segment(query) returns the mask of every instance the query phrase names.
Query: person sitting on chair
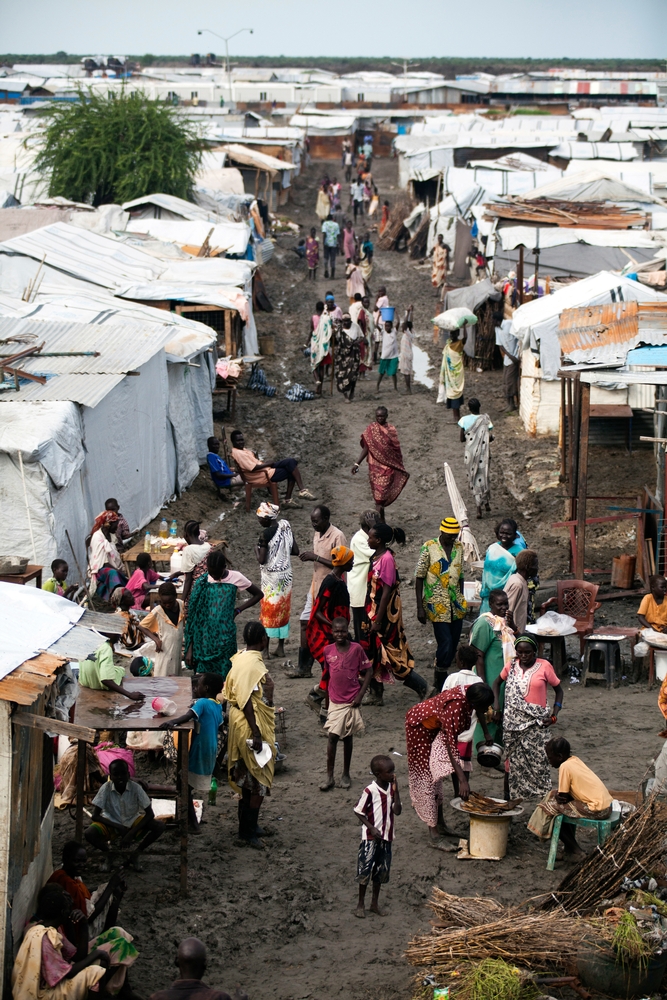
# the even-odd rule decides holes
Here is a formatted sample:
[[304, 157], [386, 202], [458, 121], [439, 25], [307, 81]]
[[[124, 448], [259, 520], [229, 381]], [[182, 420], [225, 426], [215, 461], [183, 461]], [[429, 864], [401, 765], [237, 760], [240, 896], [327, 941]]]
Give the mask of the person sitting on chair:
[[241, 471], [246, 482], [254, 486], [265, 486], [270, 482], [277, 483], [287, 480], [286, 494], [283, 506], [300, 508], [300, 505], [291, 497], [296, 483], [299, 498], [312, 501], [317, 499], [310, 491], [305, 488], [298, 467], [298, 461], [293, 458], [287, 458], [276, 461], [260, 462], [253, 451], [245, 447], [244, 434], [239, 430], [235, 430], [230, 435], [232, 446], [232, 457]]
[[220, 441], [213, 436], [208, 438], [207, 443], [208, 451], [207, 458], [207, 462], [213, 483], [218, 490], [229, 487], [233, 485], [241, 485], [242, 480], [227, 464], [220, 456]]

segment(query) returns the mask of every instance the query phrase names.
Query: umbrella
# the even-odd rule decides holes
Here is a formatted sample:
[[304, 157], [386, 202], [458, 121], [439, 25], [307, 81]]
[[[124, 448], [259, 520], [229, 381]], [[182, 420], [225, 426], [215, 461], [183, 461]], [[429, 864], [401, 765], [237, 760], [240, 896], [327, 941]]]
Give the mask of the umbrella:
[[467, 562], [480, 561], [481, 555], [477, 542], [469, 526], [467, 510], [457, 486], [454, 475], [449, 465], [446, 461], [444, 467], [447, 490], [454, 515], [461, 525], [461, 539], [464, 549], [464, 557]]

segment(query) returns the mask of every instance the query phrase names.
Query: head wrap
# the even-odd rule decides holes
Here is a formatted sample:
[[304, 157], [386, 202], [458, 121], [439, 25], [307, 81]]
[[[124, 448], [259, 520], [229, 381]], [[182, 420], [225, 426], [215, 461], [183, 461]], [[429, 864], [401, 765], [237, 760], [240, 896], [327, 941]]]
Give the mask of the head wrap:
[[106, 510], [97, 516], [92, 527], [91, 534], [92, 534], [104, 526], [113, 522], [117, 522], [120, 516], [114, 511]]
[[344, 545], [339, 545], [332, 549], [331, 554], [331, 558], [333, 566], [343, 566], [353, 559], [354, 555], [353, 551]]
[[524, 642], [530, 644], [537, 652], [538, 648], [538, 645], [534, 637], [528, 634], [524, 634], [519, 636], [515, 639], [514, 644], [515, 648], [519, 643]]
[[447, 517], [442, 520], [440, 526], [440, 531], [445, 534], [454, 535], [458, 535], [461, 530], [461, 525], [455, 517]]
[[257, 517], [264, 518], [277, 519], [280, 510], [280, 506], [267, 502], [262, 502], [256, 511]]

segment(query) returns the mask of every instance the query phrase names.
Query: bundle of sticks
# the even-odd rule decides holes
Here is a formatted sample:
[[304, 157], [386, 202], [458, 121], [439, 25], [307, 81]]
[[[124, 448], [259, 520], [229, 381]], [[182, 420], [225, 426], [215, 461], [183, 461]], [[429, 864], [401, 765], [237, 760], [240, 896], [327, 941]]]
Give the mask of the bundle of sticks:
[[408, 250], [409, 256], [413, 259], [421, 258], [426, 256], [427, 245], [430, 222], [430, 215], [427, 210], [423, 215], [420, 223], [414, 234], [408, 242]]
[[501, 814], [514, 809], [523, 801], [521, 798], [507, 801], [503, 800], [499, 801], [495, 799], [487, 797], [476, 792], [471, 792], [467, 801], [461, 802], [461, 809], [468, 812], [481, 813], [488, 815]]
[[662, 868], [662, 859], [665, 853], [666, 809], [653, 795], [627, 817], [608, 839], [562, 880], [556, 892], [549, 896], [543, 905], [544, 910], [562, 909], [583, 913], [590, 912], [604, 900], [615, 896], [625, 878], [632, 880], [654, 874]]
[[510, 198], [506, 200], [486, 204], [485, 220], [501, 219], [570, 228], [577, 227], [596, 229], [626, 229], [634, 227], [644, 227], [648, 221], [645, 213], [615, 205], [593, 202], [579, 202], [542, 198], [530, 199]]
[[507, 908], [493, 898], [485, 897], [461, 897], [450, 894], [434, 886], [431, 899], [428, 904], [439, 919], [432, 925], [437, 927], [454, 926], [470, 927], [495, 920], [501, 915], [507, 912]]

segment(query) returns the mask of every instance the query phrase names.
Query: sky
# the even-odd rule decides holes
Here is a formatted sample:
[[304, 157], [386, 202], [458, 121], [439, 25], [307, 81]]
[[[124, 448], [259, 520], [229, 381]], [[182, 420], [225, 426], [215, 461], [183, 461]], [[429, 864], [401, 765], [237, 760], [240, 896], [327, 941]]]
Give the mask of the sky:
[[187, 0], [59, 0], [4, 0], [0, 46], [4, 52], [46, 54], [61, 51], [82, 54], [187, 54], [211, 51], [224, 53], [224, 43], [210, 34], [197, 35], [197, 29], [206, 28], [226, 37], [243, 28], [253, 28], [253, 35], [244, 32], [230, 42], [230, 55], [341, 56], [389, 56], [414, 59], [431, 56], [564, 58], [667, 58], [666, 0], [409, 0], [328, 0]]

